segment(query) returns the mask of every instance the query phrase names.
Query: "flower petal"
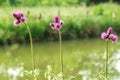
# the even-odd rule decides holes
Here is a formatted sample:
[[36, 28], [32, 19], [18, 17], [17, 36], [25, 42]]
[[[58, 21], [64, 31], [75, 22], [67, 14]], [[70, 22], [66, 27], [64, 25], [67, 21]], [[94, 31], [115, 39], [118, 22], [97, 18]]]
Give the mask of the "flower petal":
[[26, 18], [25, 17], [21, 17], [20, 20], [21, 22], [26, 23]]
[[54, 28], [55, 30], [55, 23], [51, 23], [49, 24], [53, 30]]
[[53, 27], [54, 27], [54, 23], [50, 23], [50, 26]]
[[104, 32], [102, 32], [101, 35], [101, 39], [106, 39], [107, 38], [107, 34]]
[[110, 38], [112, 40], [114, 36], [114, 34], [110, 34], [109, 36], [109, 40]]
[[17, 16], [19, 17], [23, 17], [23, 12], [22, 11], [18, 11], [17, 13], [16, 11]]
[[117, 42], [118, 38], [117, 34], [116, 36], [115, 34], [112, 39], [113, 42]]
[[60, 20], [58, 16], [55, 16], [54, 18], [54, 22], [57, 23], [59, 23]]
[[60, 20], [60, 24], [63, 25], [64, 23], [64, 21], [62, 20]]
[[109, 35], [112, 34], [112, 28], [110, 26], [107, 31], [108, 36]]
[[13, 17], [16, 18], [17, 18], [17, 14], [15, 13], [13, 13]]
[[54, 26], [55, 30], [58, 30], [62, 28], [61, 24], [59, 23], [55, 23], [55, 28]]
[[20, 23], [20, 21], [18, 20], [16, 20], [12, 23], [16, 26], [18, 26]]

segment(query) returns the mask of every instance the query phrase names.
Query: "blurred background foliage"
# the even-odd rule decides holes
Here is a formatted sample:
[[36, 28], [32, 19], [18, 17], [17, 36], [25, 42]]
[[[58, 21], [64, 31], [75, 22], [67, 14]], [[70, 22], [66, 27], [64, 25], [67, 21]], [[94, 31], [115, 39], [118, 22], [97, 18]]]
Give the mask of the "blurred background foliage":
[[107, 28], [111, 26], [116, 33], [116, 34], [120, 34], [120, 22], [119, 24], [120, 18], [120, 9], [119, 0], [0, 0], [0, 7], [1, 5], [0, 12], [0, 43], [3, 44], [4, 44], [6, 40], [9, 44], [18, 42], [21, 43], [28, 42], [28, 31], [27, 33], [26, 28], [24, 25], [20, 25], [20, 27], [14, 27], [13, 24], [14, 18], [12, 17], [12, 13], [17, 11], [22, 10], [27, 18], [27, 21], [31, 28], [33, 39], [35, 41], [49, 41], [58, 40], [58, 35], [56, 31], [51, 30], [49, 23], [53, 21], [53, 17], [56, 15], [58, 15], [62, 18], [61, 19], [65, 21], [65, 24], [63, 25], [62, 32], [62, 39], [65, 40], [75, 39], [88, 38], [96, 38], [100, 37], [101, 32], [105, 31]]
[[96, 4], [106, 2], [115, 2], [120, 3], [120, 0], [0, 0], [0, 6], [77, 6], [84, 3], [88, 5]]

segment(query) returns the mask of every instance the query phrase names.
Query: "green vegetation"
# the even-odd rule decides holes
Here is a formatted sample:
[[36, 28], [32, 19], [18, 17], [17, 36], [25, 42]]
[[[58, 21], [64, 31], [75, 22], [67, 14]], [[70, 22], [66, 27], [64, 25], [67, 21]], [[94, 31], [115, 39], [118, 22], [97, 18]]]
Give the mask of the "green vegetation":
[[[76, 6], [81, 4], [82, 3], [86, 3], [88, 5], [92, 3], [96, 3], [96, 1], [84, 0], [0, 0], [0, 6]], [[97, 4], [99, 2], [109, 1], [108, 0], [100, 1], [102, 0], [97, 0]]]
[[20, 10], [24, 11], [26, 18], [27, 16], [27, 21], [31, 28], [32, 32], [33, 40], [36, 41], [54, 40], [58, 40], [58, 33], [55, 31], [51, 30], [49, 23], [54, 20], [52, 20], [55, 15], [58, 15], [64, 20], [65, 24], [63, 25], [62, 32], [62, 39], [64, 40], [69, 39], [73, 39], [90, 38], [99, 37], [101, 32], [105, 30], [109, 27], [113, 27], [113, 30], [118, 34], [120, 34], [120, 21], [120, 15], [119, 9], [120, 11], [120, 6], [116, 4], [110, 5], [112, 4], [100, 4], [100, 5], [89, 7], [49, 7], [34, 7], [30, 8], [26, 7], [16, 7], [18, 8], [13, 7], [7, 8], [9, 7], [1, 8], [0, 12], [1, 12], [0, 18], [1, 16], [0, 23], [0, 42], [3, 43], [6, 41], [11, 42], [9, 43], [20, 42], [24, 42], [28, 40], [29, 40], [28, 31], [27, 33], [26, 28], [23, 24], [18, 27], [13, 26], [13, 20], [14, 22], [12, 15], [13, 12]]
[[35, 6], [77, 6], [85, 4], [85, 5], [90, 6], [88, 5], [98, 4], [104, 2], [111, 2], [109, 3], [115, 2], [120, 3], [120, 1], [118, 0], [0, 0], [0, 6], [32, 6], [30, 7]]

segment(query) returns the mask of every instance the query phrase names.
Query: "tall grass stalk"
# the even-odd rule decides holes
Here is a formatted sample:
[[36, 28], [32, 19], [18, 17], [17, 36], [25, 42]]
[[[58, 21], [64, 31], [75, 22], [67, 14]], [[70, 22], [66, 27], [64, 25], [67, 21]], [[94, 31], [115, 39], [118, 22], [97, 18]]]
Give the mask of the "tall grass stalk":
[[106, 39], [106, 55], [105, 68], [105, 80], [108, 80], [108, 45], [109, 39]]
[[[62, 43], [61, 32], [62, 31], [58, 30], [59, 36], [59, 47], [60, 57], [60, 61], [61, 69], [60, 69], [63, 75], [63, 60], [62, 47]], [[62, 77], [62, 80], [64, 80], [64, 77]]]
[[31, 49], [31, 55], [32, 63], [32, 67], [33, 71], [32, 72], [33, 76], [33, 80], [37, 80], [34, 76], [35, 64], [34, 54], [33, 49], [33, 43], [31, 31], [29, 25], [25, 23], [26, 26], [29, 34], [30, 43]]

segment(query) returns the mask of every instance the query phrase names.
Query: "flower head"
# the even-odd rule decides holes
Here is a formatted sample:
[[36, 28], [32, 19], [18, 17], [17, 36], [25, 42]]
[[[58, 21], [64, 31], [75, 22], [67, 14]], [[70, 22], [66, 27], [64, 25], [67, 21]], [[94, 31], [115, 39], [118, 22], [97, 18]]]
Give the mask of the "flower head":
[[20, 21], [24, 23], [26, 23], [26, 18], [25, 17], [21, 17]]
[[16, 19], [13, 24], [16, 26], [17, 26], [21, 23], [26, 23], [26, 18], [24, 16], [23, 12], [19, 11], [15, 13], [13, 13], [13, 17]]
[[54, 17], [54, 22], [50, 23], [51, 28], [55, 30], [57, 30], [61, 29], [63, 24], [64, 24], [64, 21], [63, 20], [59, 20], [61, 19], [57, 16]]
[[20, 22], [19, 20], [15, 20], [13, 24], [16, 26], [17, 26], [21, 23]]
[[118, 38], [118, 36], [112, 33], [112, 28], [110, 26], [107, 31], [108, 32], [102, 32], [101, 34], [101, 38], [104, 39], [109, 39], [113, 41], [113, 42], [117, 42]]
[[110, 26], [107, 31], [108, 36], [109, 35], [112, 34], [112, 28]]
[[60, 20], [58, 16], [55, 16], [54, 18], [54, 22], [59, 23]]
[[107, 35], [104, 31], [103, 33], [102, 31], [101, 36], [102, 39], [106, 39]]
[[111, 39], [113, 42], [117, 42], [118, 38], [118, 36], [116, 35], [112, 35]]

